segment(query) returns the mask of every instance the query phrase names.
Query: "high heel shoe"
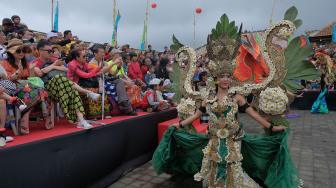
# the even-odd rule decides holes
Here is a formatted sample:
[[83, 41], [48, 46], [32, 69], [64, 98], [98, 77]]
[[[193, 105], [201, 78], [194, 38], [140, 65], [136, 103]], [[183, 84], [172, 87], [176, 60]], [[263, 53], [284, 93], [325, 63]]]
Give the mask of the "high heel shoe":
[[20, 98], [16, 97], [11, 97], [10, 99], [10, 103], [17, 105], [20, 111], [23, 112], [27, 107], [27, 106]]

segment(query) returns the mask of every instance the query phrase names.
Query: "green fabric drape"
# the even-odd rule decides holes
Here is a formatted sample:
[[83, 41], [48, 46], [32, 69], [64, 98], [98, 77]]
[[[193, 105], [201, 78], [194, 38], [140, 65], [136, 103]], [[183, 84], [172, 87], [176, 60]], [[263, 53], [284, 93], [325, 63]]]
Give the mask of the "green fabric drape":
[[[249, 176], [258, 182], [262, 181], [265, 186], [275, 188], [291, 188], [298, 187], [300, 182], [294, 165], [291, 158], [287, 142], [289, 131], [281, 132], [269, 136], [259, 135], [254, 135], [246, 134], [243, 139], [242, 142], [241, 152], [244, 158], [242, 162], [243, 169], [247, 172]], [[201, 167], [203, 156], [202, 150], [207, 144], [209, 139], [206, 135], [198, 134], [191, 134], [183, 130], [180, 130], [173, 126], [168, 129], [155, 152], [152, 161], [153, 166], [157, 173], [182, 174], [188, 174], [192, 175], [198, 172]], [[223, 151], [227, 148], [223, 146], [220, 152], [223, 156], [228, 151]]]

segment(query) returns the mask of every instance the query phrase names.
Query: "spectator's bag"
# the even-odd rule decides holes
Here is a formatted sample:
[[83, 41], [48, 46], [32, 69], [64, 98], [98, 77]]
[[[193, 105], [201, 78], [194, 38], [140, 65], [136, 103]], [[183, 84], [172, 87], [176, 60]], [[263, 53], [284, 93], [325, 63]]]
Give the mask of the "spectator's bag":
[[[62, 76], [66, 77], [66, 72], [64, 71], [56, 70], [52, 70], [47, 73], [48, 74], [43, 75], [42, 79], [44, 83], [46, 83], [50, 80], [56, 76]], [[50, 62], [45, 64], [41, 67], [44, 68], [52, 64], [52, 62]]]
[[[98, 88], [99, 86], [99, 84], [98, 77], [84, 78], [82, 78], [78, 76], [79, 78], [78, 86], [79, 84], [81, 87], [88, 88]], [[81, 70], [85, 72], [87, 71], [85, 70]]]
[[0, 86], [1, 86], [7, 90], [5, 92], [9, 95], [15, 95], [17, 89], [15, 83], [11, 82], [13, 81], [7, 80], [0, 80]]
[[79, 85], [82, 87], [87, 88], [98, 88], [99, 86], [99, 82], [97, 78], [98, 77], [93, 77], [91, 78], [80, 78], [78, 84]]
[[42, 79], [38, 77], [30, 77], [27, 79], [29, 83], [33, 85], [34, 87], [39, 88], [44, 88], [44, 83]]

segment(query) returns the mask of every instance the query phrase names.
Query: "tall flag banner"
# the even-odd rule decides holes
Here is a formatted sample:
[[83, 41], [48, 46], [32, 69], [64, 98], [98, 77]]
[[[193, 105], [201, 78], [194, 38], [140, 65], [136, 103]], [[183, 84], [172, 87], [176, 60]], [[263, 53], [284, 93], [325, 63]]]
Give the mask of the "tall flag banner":
[[140, 49], [144, 51], [146, 48], [145, 44], [146, 42], [147, 28], [147, 24], [145, 20], [144, 24], [144, 28], [141, 41]]
[[335, 43], [336, 43], [336, 24], [333, 25], [332, 34], [332, 42]]
[[56, 6], [54, 18], [53, 29], [54, 31], [58, 32], [58, 24], [59, 10], [59, 1], [57, 1]]
[[119, 22], [121, 18], [121, 16], [119, 10], [118, 9], [118, 14], [117, 14], [115, 22], [114, 20], [115, 25], [114, 23], [114, 29], [112, 37], [112, 45], [113, 47], [117, 47], [118, 43], [117, 45], [117, 35]]
[[54, 16], [54, 0], [51, 0], [51, 30], [53, 30], [54, 20], [53, 22]]

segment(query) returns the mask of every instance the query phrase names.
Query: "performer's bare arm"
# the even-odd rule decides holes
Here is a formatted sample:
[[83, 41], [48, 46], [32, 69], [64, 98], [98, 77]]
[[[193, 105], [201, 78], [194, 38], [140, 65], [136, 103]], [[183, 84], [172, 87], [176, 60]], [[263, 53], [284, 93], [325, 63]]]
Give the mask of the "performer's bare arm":
[[[251, 107], [249, 107], [246, 109], [246, 113], [251, 117], [257, 121], [262, 127], [267, 129], [271, 127], [271, 123], [269, 122], [256, 111]], [[244, 97], [240, 95], [236, 95], [236, 101], [237, 101], [239, 106], [242, 106], [246, 104], [247, 102]], [[274, 126], [272, 129], [272, 131], [276, 132], [285, 130], [287, 128], [281, 125], [277, 125], [279, 126]]]

